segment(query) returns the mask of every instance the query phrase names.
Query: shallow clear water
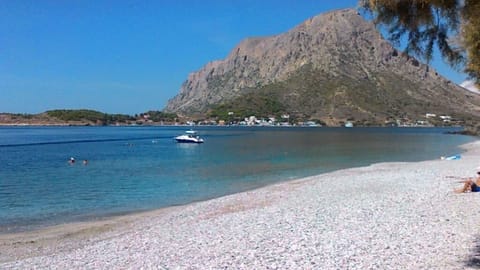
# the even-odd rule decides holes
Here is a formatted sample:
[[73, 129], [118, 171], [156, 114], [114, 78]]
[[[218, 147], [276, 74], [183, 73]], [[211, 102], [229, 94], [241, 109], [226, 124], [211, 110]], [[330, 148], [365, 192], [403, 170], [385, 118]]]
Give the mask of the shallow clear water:
[[[152, 209], [198, 201], [255, 188], [277, 182], [321, 173], [349, 167], [361, 166], [384, 161], [414, 161], [438, 158], [443, 155], [452, 155], [460, 152], [459, 145], [472, 141], [472, 137], [444, 134], [445, 129], [427, 128], [261, 128], [235, 127], [195, 127], [205, 139], [205, 144], [179, 144], [174, 142], [173, 137], [188, 129], [187, 127], [0, 127], [0, 232], [27, 230], [60, 223]], [[70, 166], [67, 161], [70, 157], [75, 157], [77, 162]], [[90, 160], [87, 166], [82, 165], [83, 158]]]

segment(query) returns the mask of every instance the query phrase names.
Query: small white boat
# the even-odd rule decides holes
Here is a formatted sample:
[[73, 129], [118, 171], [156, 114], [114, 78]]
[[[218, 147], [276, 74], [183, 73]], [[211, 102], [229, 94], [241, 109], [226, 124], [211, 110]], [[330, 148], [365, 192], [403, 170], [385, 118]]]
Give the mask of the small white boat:
[[347, 122], [347, 124], [346, 122], [344, 126], [348, 128], [349, 128], [353, 127], [353, 123], [351, 122]]
[[197, 135], [196, 131], [190, 130], [189, 130], [185, 132], [186, 133], [175, 137], [175, 140], [180, 143], [202, 143], [205, 141], [201, 137]]

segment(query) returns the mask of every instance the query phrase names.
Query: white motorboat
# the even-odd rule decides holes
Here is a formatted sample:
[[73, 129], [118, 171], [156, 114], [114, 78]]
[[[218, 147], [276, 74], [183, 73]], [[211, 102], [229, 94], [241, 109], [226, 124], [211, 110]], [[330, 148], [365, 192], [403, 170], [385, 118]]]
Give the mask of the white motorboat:
[[175, 140], [180, 143], [202, 143], [205, 141], [195, 132], [197, 131], [189, 130], [185, 132], [186, 133], [175, 137]]

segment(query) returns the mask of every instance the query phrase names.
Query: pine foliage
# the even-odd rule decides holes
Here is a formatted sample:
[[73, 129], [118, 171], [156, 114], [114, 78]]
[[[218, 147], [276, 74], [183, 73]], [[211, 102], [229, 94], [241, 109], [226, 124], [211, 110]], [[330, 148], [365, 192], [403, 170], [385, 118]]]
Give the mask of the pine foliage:
[[[360, 0], [360, 5], [365, 9], [373, 13], [376, 24], [387, 26], [390, 40], [398, 45], [402, 39], [406, 36], [407, 44], [405, 49], [407, 53], [411, 53], [425, 59], [428, 63], [432, 58], [435, 44], [444, 59], [453, 67], [462, 67], [476, 82], [480, 84], [480, 0], [467, 0], [463, 1], [453, 0]], [[457, 37], [459, 38], [459, 42], [452, 41]]]

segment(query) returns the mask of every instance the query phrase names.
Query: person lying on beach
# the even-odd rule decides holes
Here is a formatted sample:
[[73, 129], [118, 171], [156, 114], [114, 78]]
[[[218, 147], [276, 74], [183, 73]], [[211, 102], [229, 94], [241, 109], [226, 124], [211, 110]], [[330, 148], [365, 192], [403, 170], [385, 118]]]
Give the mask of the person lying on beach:
[[468, 179], [464, 181], [460, 181], [464, 183], [464, 185], [462, 188], [455, 190], [456, 193], [473, 192], [480, 192], [480, 171], [478, 171], [477, 174], [478, 175], [476, 179]]

